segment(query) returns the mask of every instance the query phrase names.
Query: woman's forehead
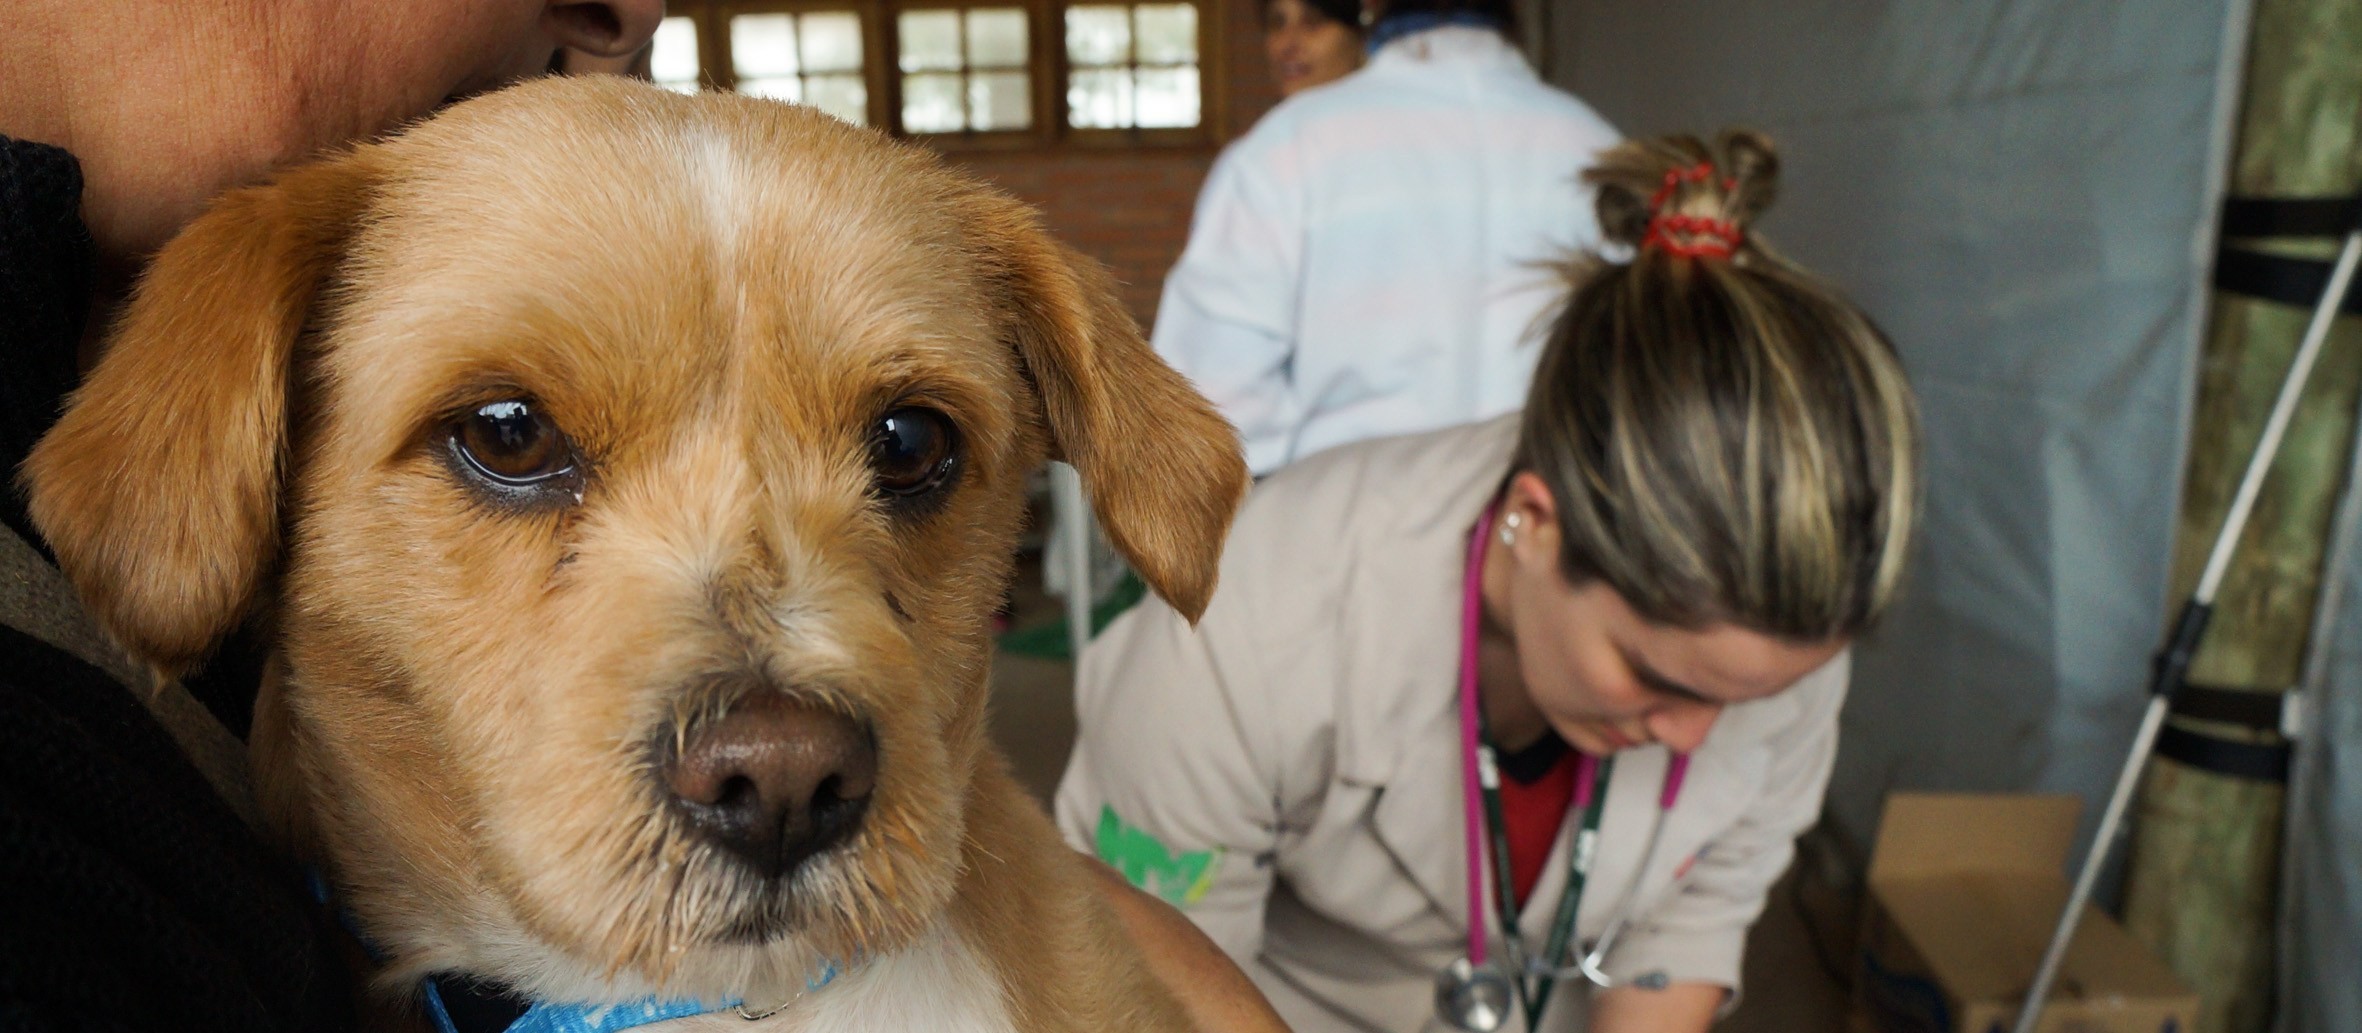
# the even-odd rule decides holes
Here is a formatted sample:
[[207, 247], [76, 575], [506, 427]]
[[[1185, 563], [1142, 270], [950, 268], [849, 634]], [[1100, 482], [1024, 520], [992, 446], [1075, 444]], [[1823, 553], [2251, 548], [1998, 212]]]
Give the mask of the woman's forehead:
[[1842, 639], [1802, 642], [1725, 622], [1694, 628], [1649, 621], [1606, 585], [1596, 585], [1609, 599], [1609, 638], [1638, 679], [1661, 691], [1722, 703], [1743, 702], [1778, 694], [1835, 657], [1848, 644]]

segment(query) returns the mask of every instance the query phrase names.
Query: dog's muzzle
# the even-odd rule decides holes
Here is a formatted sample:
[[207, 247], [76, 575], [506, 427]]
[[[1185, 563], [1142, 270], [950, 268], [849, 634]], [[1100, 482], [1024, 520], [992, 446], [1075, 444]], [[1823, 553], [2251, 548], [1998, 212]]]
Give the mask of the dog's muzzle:
[[843, 713], [799, 702], [775, 691], [755, 692], [736, 701], [720, 717], [694, 727], [676, 755], [664, 760], [660, 774], [674, 805], [691, 828], [768, 878], [783, 877], [809, 858], [849, 838], [858, 829], [877, 781], [877, 752], [872, 731]]

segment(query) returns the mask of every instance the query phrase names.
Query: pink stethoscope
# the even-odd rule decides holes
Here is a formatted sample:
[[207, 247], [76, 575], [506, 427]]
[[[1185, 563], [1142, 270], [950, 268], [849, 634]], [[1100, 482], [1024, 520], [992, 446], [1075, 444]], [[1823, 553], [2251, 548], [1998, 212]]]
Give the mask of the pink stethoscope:
[[[1488, 962], [1485, 908], [1486, 868], [1485, 793], [1498, 793], [1498, 775], [1490, 746], [1480, 741], [1481, 723], [1477, 685], [1482, 569], [1498, 505], [1484, 511], [1471, 538], [1464, 581], [1458, 695], [1469, 913], [1467, 955], [1437, 973], [1435, 993], [1438, 1017], [1452, 1027], [1474, 1033], [1489, 1033], [1504, 1026], [1514, 1001], [1527, 1000], [1529, 1030], [1539, 1018], [1506, 967]], [[1603, 989], [1617, 985], [1601, 964], [1630, 921], [1630, 890], [1601, 937], [1570, 966], [1557, 966], [1552, 959], [1525, 957], [1514, 932], [1514, 916], [1503, 912], [1505, 947], [1519, 978], [1559, 979], [1578, 976]], [[1674, 754], [1669, 761], [1659, 795], [1659, 810], [1632, 884], [1634, 888], [1655, 859], [1666, 816], [1677, 803], [1690, 761], [1686, 754]], [[1577, 830], [1568, 891], [1579, 897], [1596, 850], [1596, 818]], [[1600, 778], [1598, 757], [1580, 756], [1571, 814], [1590, 814]], [[1639, 986], [1663, 985], [1663, 973], [1650, 973], [1631, 982]], [[1563, 921], [1571, 924], [1577, 907], [1573, 900], [1562, 904]]]

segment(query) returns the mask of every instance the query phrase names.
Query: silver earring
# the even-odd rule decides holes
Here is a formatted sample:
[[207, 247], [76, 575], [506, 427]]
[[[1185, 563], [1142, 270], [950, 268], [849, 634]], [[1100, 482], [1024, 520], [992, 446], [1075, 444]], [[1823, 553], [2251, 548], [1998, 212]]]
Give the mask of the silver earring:
[[1503, 525], [1499, 533], [1501, 541], [1504, 545], [1514, 545], [1515, 533], [1521, 521], [1519, 514], [1512, 513], [1504, 516]]

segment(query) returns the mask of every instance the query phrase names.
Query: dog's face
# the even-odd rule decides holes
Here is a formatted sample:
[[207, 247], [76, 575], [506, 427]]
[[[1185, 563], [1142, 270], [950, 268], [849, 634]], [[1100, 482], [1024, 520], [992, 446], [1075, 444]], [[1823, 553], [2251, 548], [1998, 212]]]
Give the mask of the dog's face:
[[962, 856], [963, 795], [981, 757], [988, 618], [1008, 578], [1026, 473], [1048, 454], [1075, 462], [1112, 537], [1156, 589], [1193, 614], [1210, 594], [1218, 543], [1246, 480], [1231, 431], [1142, 343], [1097, 271], [1048, 240], [1029, 211], [900, 146], [802, 109], [726, 96], [683, 97], [611, 80], [537, 83], [459, 106], [410, 132], [229, 197], [161, 254], [104, 360], [25, 469], [37, 520], [95, 611], [135, 651], [175, 671], [250, 617], [275, 641], [278, 678], [254, 732], [266, 805], [336, 881], [395, 963], [392, 978], [453, 966], [558, 995], [605, 988], [713, 995], [796, 985], [819, 960], [892, 949], [926, 927], [948, 900]]

